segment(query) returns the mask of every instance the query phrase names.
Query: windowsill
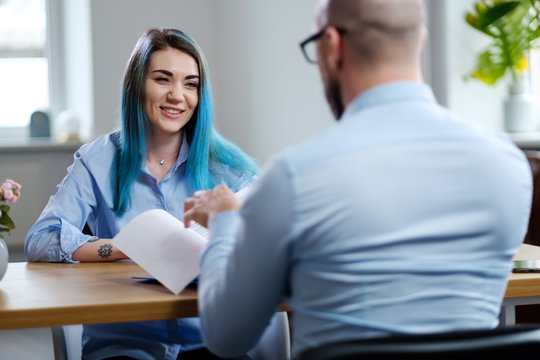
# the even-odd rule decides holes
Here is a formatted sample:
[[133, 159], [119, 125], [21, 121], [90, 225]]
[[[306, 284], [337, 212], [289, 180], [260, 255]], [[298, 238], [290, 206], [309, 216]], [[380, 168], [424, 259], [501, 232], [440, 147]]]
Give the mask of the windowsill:
[[507, 133], [511, 140], [519, 147], [523, 149], [540, 149], [540, 132], [536, 131], [534, 132], [512, 133]]
[[24, 152], [47, 151], [62, 151], [67, 150], [76, 151], [83, 144], [78, 141], [72, 141], [61, 143], [50, 138], [0, 138], [0, 152]]

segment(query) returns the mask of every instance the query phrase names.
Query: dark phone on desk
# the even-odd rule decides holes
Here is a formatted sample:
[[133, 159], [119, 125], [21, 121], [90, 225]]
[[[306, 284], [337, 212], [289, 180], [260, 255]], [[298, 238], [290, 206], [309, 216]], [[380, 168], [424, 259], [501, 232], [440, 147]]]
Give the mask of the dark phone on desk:
[[513, 272], [515, 273], [536, 272], [540, 272], [540, 260], [514, 260], [513, 263]]

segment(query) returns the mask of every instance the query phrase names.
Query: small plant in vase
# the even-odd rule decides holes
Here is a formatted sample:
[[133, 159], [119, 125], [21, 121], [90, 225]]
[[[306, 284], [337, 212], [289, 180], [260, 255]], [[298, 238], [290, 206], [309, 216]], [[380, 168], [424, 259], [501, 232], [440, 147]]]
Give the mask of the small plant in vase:
[[10, 208], [9, 203], [13, 203], [17, 201], [21, 194], [21, 185], [12, 180], [9, 179], [0, 185], [0, 280], [5, 273], [9, 259], [9, 256], [7, 246], [2, 236], [3, 232], [9, 233], [16, 226], [8, 213]]
[[540, 33], [539, 12], [538, 8], [540, 0], [500, 1], [479, 0], [474, 3], [474, 11], [468, 12], [465, 19], [468, 24], [475, 29], [490, 37], [492, 41], [488, 47], [478, 55], [477, 62], [474, 69], [467, 77], [481, 81], [490, 86], [495, 84], [506, 75], [510, 77], [509, 90], [509, 95], [505, 102], [504, 110], [505, 126], [507, 131], [516, 132], [533, 130], [536, 123], [536, 105], [530, 90], [529, 77], [529, 53], [535, 46]]

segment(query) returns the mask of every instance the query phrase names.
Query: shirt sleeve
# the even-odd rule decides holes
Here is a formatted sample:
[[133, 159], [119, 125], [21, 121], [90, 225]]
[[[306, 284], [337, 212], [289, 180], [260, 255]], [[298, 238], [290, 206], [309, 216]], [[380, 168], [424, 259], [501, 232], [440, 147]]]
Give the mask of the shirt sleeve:
[[71, 257], [74, 251], [93, 237], [82, 233], [82, 229], [88, 216], [96, 202], [95, 192], [92, 183], [92, 177], [78, 151], [74, 157], [74, 162], [68, 169], [67, 175], [57, 187], [57, 191], [50, 199], [37, 221], [28, 232], [25, 242], [25, 255], [29, 261], [64, 262], [74, 262]]
[[293, 196], [289, 173], [285, 161], [273, 161], [255, 183], [240, 212], [223, 212], [212, 217], [209, 223], [210, 235], [210, 243], [201, 260], [201, 271], [199, 287], [199, 306], [201, 317], [203, 338], [207, 346], [218, 355], [226, 357], [243, 355], [254, 346], [275, 312], [284, 299], [286, 294], [291, 241], [290, 226]]

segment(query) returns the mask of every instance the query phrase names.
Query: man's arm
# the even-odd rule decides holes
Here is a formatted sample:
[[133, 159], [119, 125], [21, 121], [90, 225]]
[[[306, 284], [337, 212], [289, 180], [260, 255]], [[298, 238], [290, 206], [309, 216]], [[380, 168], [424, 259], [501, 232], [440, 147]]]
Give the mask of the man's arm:
[[201, 260], [201, 271], [199, 286], [199, 307], [201, 314], [202, 332], [205, 343], [216, 354], [227, 357], [244, 354], [254, 346], [281, 302], [284, 300], [287, 284], [290, 253], [290, 223], [292, 207], [292, 195], [290, 178], [284, 162], [273, 162], [253, 187], [252, 192], [241, 209], [241, 213], [234, 211], [214, 211], [217, 207], [209, 209], [210, 243]]

